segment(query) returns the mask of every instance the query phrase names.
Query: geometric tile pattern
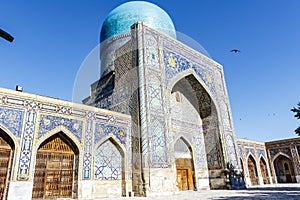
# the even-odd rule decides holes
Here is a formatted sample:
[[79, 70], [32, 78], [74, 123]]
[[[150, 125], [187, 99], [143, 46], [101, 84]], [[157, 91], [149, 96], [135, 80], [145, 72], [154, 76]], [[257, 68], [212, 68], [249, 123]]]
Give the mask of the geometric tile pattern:
[[92, 168], [91, 170], [92, 161], [93, 149], [92, 151], [93, 145], [93, 136], [92, 125], [93, 127], [92, 113], [88, 113], [87, 115], [86, 130], [84, 144], [84, 148], [83, 167], [83, 179], [87, 180], [91, 178], [91, 174]]
[[151, 125], [149, 133], [149, 144], [151, 148], [150, 153], [150, 163], [151, 163], [153, 167], [162, 167], [166, 166], [167, 158], [167, 153], [166, 148], [164, 131], [163, 122], [157, 119], [152, 118], [151, 123]]
[[2, 124], [10, 130], [15, 136], [19, 137], [21, 136], [21, 132], [23, 117], [24, 111], [20, 110], [13, 109], [9, 108], [0, 107], [0, 123]]
[[97, 148], [95, 156], [95, 161], [94, 167], [95, 179], [104, 180], [122, 180], [122, 156], [120, 152], [116, 146], [114, 145], [110, 139], [108, 139], [102, 144]]
[[168, 167], [167, 158], [167, 153], [168, 151], [166, 146], [165, 129], [165, 125], [163, 115], [164, 112], [163, 107], [162, 92], [160, 76], [153, 70], [149, 71], [146, 80], [146, 85], [147, 89], [146, 94], [147, 100], [147, 104], [149, 116], [148, 127], [149, 133], [148, 137], [150, 150], [149, 154], [150, 156], [150, 163], [152, 167]]
[[30, 166], [31, 157], [32, 153], [32, 146], [34, 139], [34, 135], [36, 124], [37, 113], [35, 111], [31, 111], [26, 114], [24, 131], [23, 132], [23, 136], [22, 140], [20, 158], [19, 162], [18, 175], [18, 180], [28, 180], [29, 176]]

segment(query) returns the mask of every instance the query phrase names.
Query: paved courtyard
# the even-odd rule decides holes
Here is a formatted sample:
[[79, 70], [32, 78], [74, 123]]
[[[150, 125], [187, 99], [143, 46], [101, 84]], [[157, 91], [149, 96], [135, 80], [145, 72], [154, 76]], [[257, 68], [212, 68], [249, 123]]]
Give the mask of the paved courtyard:
[[227, 199], [236, 200], [265, 200], [274, 199], [296, 200], [296, 199], [300, 200], [300, 184], [280, 184], [276, 185], [268, 186], [263, 186], [251, 187], [245, 190], [220, 190], [198, 191], [189, 191], [181, 192], [171, 195], [166, 196], [144, 197], [133, 197], [111, 198], [103, 198], [103, 200], [163, 200], [191, 200], [195, 199], [200, 200], [206, 200], [210, 199], [217, 200], [223, 200]]

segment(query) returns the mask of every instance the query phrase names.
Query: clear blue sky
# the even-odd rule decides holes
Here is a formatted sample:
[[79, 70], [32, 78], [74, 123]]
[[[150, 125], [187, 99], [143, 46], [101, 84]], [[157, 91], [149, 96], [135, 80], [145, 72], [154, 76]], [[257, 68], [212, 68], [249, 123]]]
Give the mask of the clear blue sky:
[[[231, 106], [235, 130], [237, 137], [266, 141], [284, 138], [296, 137], [294, 130], [300, 122], [296, 120], [290, 110], [300, 99], [300, 0], [285, 0], [206, 0], [164, 1], [153, 0], [152, 2], [164, 9], [172, 18], [177, 31], [184, 33], [199, 42], [209, 53], [213, 59], [223, 65]], [[14, 89], [17, 84], [24, 85], [24, 91], [68, 100], [72, 100], [72, 93], [74, 81], [81, 64], [94, 47], [98, 45], [101, 26], [107, 14], [114, 8], [126, 0], [53, 0], [13, 0], [9, 1], [2, 1], [0, 5], [0, 27], [13, 35], [15, 39], [12, 44], [0, 38], [0, 62], [1, 72], [0, 87]], [[234, 48], [242, 50], [239, 54], [229, 53]], [[97, 75], [93, 74], [90, 82], [96, 81]]]

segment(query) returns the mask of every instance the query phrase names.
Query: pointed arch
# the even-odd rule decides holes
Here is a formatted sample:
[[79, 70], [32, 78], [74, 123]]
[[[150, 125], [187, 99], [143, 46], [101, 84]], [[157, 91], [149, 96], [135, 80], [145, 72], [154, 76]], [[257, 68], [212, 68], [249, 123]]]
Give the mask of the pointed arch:
[[32, 198], [75, 198], [77, 195], [78, 173], [79, 153], [79, 149], [74, 141], [64, 132], [60, 131], [60, 132], [49, 134], [38, 142], [35, 148], [36, 150], [34, 173], [33, 179], [34, 181], [33, 187]]
[[[196, 110], [200, 117], [200, 121], [198, 124], [201, 128], [204, 138], [206, 157], [208, 165], [208, 170], [214, 170], [221, 169], [225, 167], [225, 163], [223, 151], [224, 145], [221, 144], [224, 143], [223, 130], [219, 125], [219, 119], [221, 119], [219, 107], [217, 106], [216, 101], [213, 96], [209, 89], [201, 78], [192, 70], [192, 69], [184, 71], [179, 74], [175, 75], [169, 82], [167, 88], [167, 93], [166, 95], [169, 100], [167, 106], [172, 109], [174, 107], [177, 109], [179, 109], [178, 105], [171, 104], [171, 98], [174, 92], [180, 91], [183, 95], [189, 105], [189, 111], [193, 114]], [[184, 116], [188, 116], [184, 114], [185, 115], [179, 116], [179, 121], [185, 121]], [[171, 111], [170, 121], [172, 124], [173, 116]], [[186, 109], [182, 109], [183, 113], [188, 111]], [[190, 109], [192, 105], [195, 109]]]
[[[167, 96], [166, 94], [167, 99], [170, 99], [170, 94], [171, 94], [173, 89], [176, 84], [188, 77], [192, 77], [196, 79], [196, 80], [201, 86], [208, 95], [211, 100], [211, 104], [216, 110], [218, 116], [217, 116], [220, 120], [220, 108], [216, 106], [217, 104], [218, 106], [217, 101], [213, 95], [212, 94], [210, 90], [201, 78], [197, 75], [193, 69], [188, 69], [176, 75], [171, 79], [169, 81], [166, 92], [167, 92]], [[168, 103], [170, 103], [169, 101]]]
[[261, 155], [259, 159], [260, 168], [261, 174], [263, 181], [264, 184], [268, 184], [270, 183], [269, 181], [269, 177], [268, 166], [266, 161], [264, 157], [264, 156]]
[[271, 162], [273, 163], [279, 156], [283, 156], [288, 158], [288, 159], [292, 160], [292, 158], [290, 156], [283, 152], [279, 152], [272, 158]]
[[256, 161], [254, 156], [250, 153], [249, 154], [247, 158], [247, 163], [249, 176], [251, 183], [251, 185], [258, 185], [258, 174]]
[[95, 148], [94, 167], [94, 178], [98, 180], [120, 180], [120, 181], [125, 179], [125, 152], [120, 144], [111, 136], [110, 136], [98, 143], [97, 148]]
[[102, 144], [108, 140], [109, 140], [119, 149], [121, 154], [125, 157], [126, 156], [125, 154], [126, 150], [125, 148], [118, 140], [113, 134], [110, 134], [100, 140], [99, 142], [95, 144], [95, 150], [93, 151], [97, 152], [96, 151]]
[[38, 140], [35, 145], [33, 149], [34, 151], [32, 152], [36, 153], [37, 149], [39, 148], [41, 144], [49, 138], [56, 134], [61, 133], [66, 136], [66, 139], [75, 145], [78, 150], [78, 154], [81, 154], [81, 143], [78, 139], [73, 133], [63, 126], [59, 126], [49, 131], [41, 137]]
[[250, 156], [254, 159], [254, 160], [256, 164], [256, 160], [254, 155], [252, 154], [254, 153], [248, 152], [248, 154], [246, 156], [246, 160], [244, 161], [247, 161], [248, 160]]
[[192, 149], [192, 145], [182, 136], [179, 136], [174, 144], [175, 161], [176, 165], [176, 178], [178, 189], [182, 191], [187, 190], [192, 190], [194, 189], [195, 181], [195, 175], [194, 158]]
[[179, 142], [177, 141], [181, 139], [190, 149], [191, 147], [192, 152], [193, 150], [193, 148], [191, 144], [191, 140], [190, 142], [189, 139], [188, 139], [183, 135], [181, 134], [177, 136], [174, 141], [175, 141], [174, 144], [175, 147], [176, 142]]
[[[169, 80], [169, 82], [167, 86], [167, 93], [170, 93], [177, 82], [178, 82], [182, 79], [190, 75], [191, 75], [201, 84], [212, 99], [213, 103], [216, 105], [217, 105], [216, 103], [217, 101], [216, 100], [202, 79], [200, 79], [193, 69], [190, 68], [182, 72], [177, 74]], [[218, 113], [220, 113], [219, 111], [218, 109]]]
[[273, 168], [275, 172], [277, 180], [277, 183], [292, 183], [296, 182], [295, 171], [294, 165], [292, 160], [291, 157], [284, 153], [280, 152], [275, 155], [272, 161]]
[[[174, 143], [174, 146], [175, 158], [180, 158], [180, 155], [179, 155], [175, 153], [180, 153], [182, 154], [182, 158], [186, 157], [187, 158], [191, 158], [191, 160], [194, 156], [193, 155], [193, 148], [189, 141], [182, 135], [178, 137], [177, 138]], [[186, 154], [187, 152], [188, 150], [189, 156]], [[185, 156], [184, 154], [185, 153]]]

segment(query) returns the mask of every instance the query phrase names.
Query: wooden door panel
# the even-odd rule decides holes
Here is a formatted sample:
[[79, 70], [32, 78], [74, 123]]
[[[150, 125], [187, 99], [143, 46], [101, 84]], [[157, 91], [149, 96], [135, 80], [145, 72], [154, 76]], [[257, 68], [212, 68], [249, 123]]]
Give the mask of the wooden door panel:
[[72, 198], [73, 180], [73, 174], [74, 156], [75, 158], [74, 152], [70, 151], [70, 149], [60, 138], [56, 138], [44, 145], [38, 150], [35, 170], [34, 179], [33, 198]]
[[182, 190], [188, 190], [188, 181], [187, 170], [181, 170], [182, 177], [181, 181], [182, 179]]
[[177, 177], [177, 181], [179, 190], [181, 191], [188, 190], [192, 190], [194, 189], [193, 176], [192, 163], [192, 159], [182, 158], [178, 158], [180, 159], [176, 159]]
[[193, 173], [191, 169], [188, 169], [188, 189], [190, 190], [194, 190], [194, 186]]
[[179, 190], [182, 191], [182, 183], [181, 178], [182, 180], [181, 171], [182, 170], [177, 170], [177, 181]]

